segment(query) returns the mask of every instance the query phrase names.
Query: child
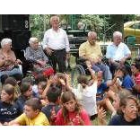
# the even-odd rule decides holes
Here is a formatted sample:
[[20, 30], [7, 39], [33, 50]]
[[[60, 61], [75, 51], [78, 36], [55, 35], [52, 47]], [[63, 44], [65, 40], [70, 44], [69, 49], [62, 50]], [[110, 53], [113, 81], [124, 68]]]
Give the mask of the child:
[[18, 104], [15, 103], [14, 98], [14, 87], [12, 85], [8, 84], [7, 84], [3, 86], [1, 94], [0, 109], [0, 123], [4, 124], [2, 125], [7, 125], [7, 121], [8, 122], [14, 119], [19, 116], [22, 112], [21, 112], [19, 107]]
[[67, 91], [62, 94], [61, 98], [62, 110], [61, 108], [57, 114], [55, 124], [58, 125], [91, 125], [89, 117], [87, 113], [78, 102], [75, 96], [71, 91]]
[[30, 82], [22, 82], [20, 88], [21, 92], [21, 96], [19, 96], [16, 102], [17, 102], [17, 103], [20, 107], [23, 112], [24, 105], [27, 100], [32, 97], [33, 97], [33, 95], [32, 86]]
[[50, 88], [47, 94], [47, 98], [49, 103], [47, 104], [48, 105], [42, 108], [42, 112], [46, 115], [51, 125], [52, 124], [55, 122], [53, 122], [54, 120], [53, 115], [54, 115], [58, 112], [60, 108], [59, 103], [60, 96], [61, 94], [61, 90], [59, 88], [55, 87], [50, 87]]
[[135, 62], [131, 65], [132, 77], [134, 82], [133, 91], [134, 89], [133, 94], [135, 94], [139, 99], [140, 97], [140, 60], [135, 60]]
[[46, 82], [44, 81], [40, 81], [42, 82], [39, 82], [37, 86], [38, 90], [38, 95], [41, 102], [44, 107], [48, 102], [46, 96], [46, 92], [44, 95], [44, 91], [46, 87]]
[[47, 118], [44, 113], [41, 112], [41, 110], [42, 106], [40, 100], [36, 98], [32, 98], [28, 100], [27, 100], [24, 107], [24, 113], [14, 120], [9, 123], [9, 125], [26, 125], [33, 126], [37, 125], [42, 126], [49, 125], [48, 119]]

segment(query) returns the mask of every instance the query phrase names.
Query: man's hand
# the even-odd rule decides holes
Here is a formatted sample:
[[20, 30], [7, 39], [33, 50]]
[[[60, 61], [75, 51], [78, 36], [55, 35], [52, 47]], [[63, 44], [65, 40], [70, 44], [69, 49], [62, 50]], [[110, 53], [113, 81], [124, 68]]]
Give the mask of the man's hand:
[[50, 56], [52, 55], [53, 50], [47, 47], [46, 49], [46, 53]]

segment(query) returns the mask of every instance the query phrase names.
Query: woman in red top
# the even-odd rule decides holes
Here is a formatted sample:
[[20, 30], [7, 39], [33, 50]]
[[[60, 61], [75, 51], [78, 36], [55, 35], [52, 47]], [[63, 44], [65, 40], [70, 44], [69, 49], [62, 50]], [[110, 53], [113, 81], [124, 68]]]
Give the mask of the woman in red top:
[[75, 96], [71, 91], [67, 91], [66, 93], [65, 91], [61, 97], [62, 109], [61, 108], [57, 114], [55, 124], [58, 125], [91, 125], [89, 117], [87, 113], [77, 101], [76, 97]]

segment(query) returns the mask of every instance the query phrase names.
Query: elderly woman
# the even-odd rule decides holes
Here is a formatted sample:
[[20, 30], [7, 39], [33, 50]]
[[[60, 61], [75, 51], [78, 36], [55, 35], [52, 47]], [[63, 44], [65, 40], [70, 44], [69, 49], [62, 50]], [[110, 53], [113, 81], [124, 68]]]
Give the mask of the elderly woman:
[[35, 72], [45, 72], [50, 66], [48, 63], [48, 58], [43, 51], [42, 47], [39, 46], [39, 42], [37, 38], [35, 37], [31, 37], [29, 40], [29, 44], [30, 46], [26, 48], [25, 56], [26, 60], [32, 62], [33, 64], [33, 68]]
[[0, 79], [3, 75], [12, 76], [17, 76], [17, 75], [21, 77], [22, 79], [22, 72], [19, 67], [18, 64], [19, 64], [23, 63], [18, 59], [16, 58], [15, 53], [11, 50], [12, 46], [12, 40], [9, 38], [4, 38], [4, 40], [3, 38], [1, 42], [0, 57]]

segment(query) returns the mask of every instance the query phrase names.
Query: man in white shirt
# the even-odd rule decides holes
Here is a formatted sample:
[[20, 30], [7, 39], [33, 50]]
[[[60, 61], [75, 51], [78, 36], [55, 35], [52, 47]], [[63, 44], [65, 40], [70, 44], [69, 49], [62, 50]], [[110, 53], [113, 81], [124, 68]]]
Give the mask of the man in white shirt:
[[56, 71], [56, 64], [58, 64], [59, 72], [65, 72], [66, 70], [66, 65], [65, 63], [69, 55], [69, 52], [70, 50], [68, 38], [66, 33], [63, 29], [59, 28], [59, 17], [57, 16], [52, 16], [50, 20], [50, 25], [51, 23], [52, 28], [47, 30], [44, 35], [43, 44], [43, 48], [46, 52], [52, 62], [54, 70]]
[[109, 60], [110, 68], [113, 73], [114, 71], [116, 68], [116, 67], [124, 64], [128, 58], [131, 58], [131, 52], [128, 47], [125, 43], [122, 43], [122, 33], [118, 31], [115, 31], [113, 34], [113, 43], [107, 47], [107, 51], [106, 56]]

